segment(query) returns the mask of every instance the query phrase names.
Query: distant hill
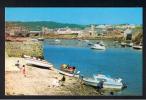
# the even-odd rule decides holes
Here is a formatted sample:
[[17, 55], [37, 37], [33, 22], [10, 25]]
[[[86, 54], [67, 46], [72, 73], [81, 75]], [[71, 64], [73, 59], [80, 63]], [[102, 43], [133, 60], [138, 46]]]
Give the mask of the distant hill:
[[8, 22], [7, 20], [6, 24], [12, 24], [20, 26], [23, 26], [29, 29], [30, 30], [41, 30], [43, 26], [44, 27], [47, 27], [52, 29], [57, 28], [63, 28], [67, 27], [72, 28], [84, 29], [86, 26], [85, 25], [71, 24], [65, 23], [61, 23], [50, 21], [43, 21], [29, 22], [16, 22], [18, 21], [14, 22]]

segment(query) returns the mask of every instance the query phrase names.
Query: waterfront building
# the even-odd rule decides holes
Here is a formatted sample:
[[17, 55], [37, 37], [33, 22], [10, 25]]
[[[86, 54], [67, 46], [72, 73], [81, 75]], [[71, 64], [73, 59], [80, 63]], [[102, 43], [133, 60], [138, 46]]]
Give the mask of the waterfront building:
[[125, 40], [131, 40], [132, 38], [132, 30], [128, 28], [128, 29], [125, 30], [123, 34]]
[[58, 34], [81, 34], [82, 32], [82, 30], [75, 29], [71, 29], [67, 27], [65, 28], [59, 28], [57, 31]]

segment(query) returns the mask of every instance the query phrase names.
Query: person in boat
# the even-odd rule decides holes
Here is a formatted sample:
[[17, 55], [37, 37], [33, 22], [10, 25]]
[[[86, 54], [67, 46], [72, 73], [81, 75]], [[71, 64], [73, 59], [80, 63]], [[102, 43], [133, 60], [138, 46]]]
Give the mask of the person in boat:
[[73, 66], [69, 66], [68, 70], [70, 73], [74, 73], [75, 71], [75, 67]]
[[65, 69], [69, 66], [66, 64], [62, 64], [61, 67]]

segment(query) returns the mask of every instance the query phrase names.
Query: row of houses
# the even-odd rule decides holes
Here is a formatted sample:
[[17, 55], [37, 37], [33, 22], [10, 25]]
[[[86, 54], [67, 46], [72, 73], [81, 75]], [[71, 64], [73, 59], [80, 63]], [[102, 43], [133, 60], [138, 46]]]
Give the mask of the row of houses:
[[[133, 31], [132, 31], [135, 27], [135, 25], [131, 25], [133, 24], [129, 25], [116, 26], [108, 25], [92, 25], [85, 28], [84, 29], [72, 28], [67, 27], [63, 28], [50, 29], [46, 27], [42, 27], [42, 30], [38, 31], [30, 31], [24, 27], [20, 26], [8, 27], [6, 25], [5, 29], [5, 33], [11, 35], [17, 35], [24, 34], [26, 35], [27, 33], [29, 37], [29, 35], [33, 35], [50, 34], [65, 34], [63, 35], [70, 34], [77, 34], [78, 37], [95, 37], [100, 35], [105, 36], [121, 36], [126, 37], [132, 35]], [[120, 28], [121, 27], [123, 28]]]

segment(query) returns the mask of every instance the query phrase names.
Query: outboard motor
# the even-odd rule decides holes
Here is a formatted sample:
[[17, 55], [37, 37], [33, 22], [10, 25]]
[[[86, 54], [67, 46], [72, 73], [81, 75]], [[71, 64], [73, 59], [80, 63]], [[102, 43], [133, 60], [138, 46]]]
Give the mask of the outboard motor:
[[122, 82], [123, 86], [122, 89], [124, 89], [128, 87], [126, 83]]
[[102, 89], [103, 87], [103, 83], [105, 82], [102, 81], [97, 84], [97, 89]]

